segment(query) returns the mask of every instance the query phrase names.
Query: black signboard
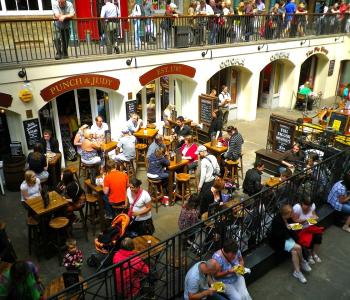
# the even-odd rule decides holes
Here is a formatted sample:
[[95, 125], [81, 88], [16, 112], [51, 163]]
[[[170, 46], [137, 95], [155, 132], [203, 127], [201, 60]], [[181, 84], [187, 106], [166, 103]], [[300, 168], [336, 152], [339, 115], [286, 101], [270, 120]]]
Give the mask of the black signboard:
[[329, 119], [328, 127], [331, 127], [336, 131], [343, 134], [347, 131], [348, 123], [348, 115], [338, 112], [332, 112]]
[[41, 138], [41, 134], [40, 130], [39, 121], [38, 119], [33, 119], [29, 120], [23, 121], [23, 123], [26, 139], [28, 149], [33, 149], [35, 143], [39, 142]]
[[335, 64], [335, 60], [330, 60], [329, 65], [328, 76], [332, 76], [334, 71]]
[[294, 134], [295, 126], [285, 123], [277, 122], [275, 123], [274, 138], [274, 150], [282, 153], [286, 151], [291, 149], [293, 145]]
[[130, 100], [132, 101], [128, 101], [125, 103], [126, 107], [126, 117], [127, 121], [129, 119], [131, 114], [133, 113], [137, 113], [137, 100]]
[[214, 109], [216, 104], [215, 103], [216, 98], [208, 95], [203, 95], [203, 94], [199, 96], [199, 122], [204, 124], [208, 126], [211, 124], [212, 118], [212, 113]]

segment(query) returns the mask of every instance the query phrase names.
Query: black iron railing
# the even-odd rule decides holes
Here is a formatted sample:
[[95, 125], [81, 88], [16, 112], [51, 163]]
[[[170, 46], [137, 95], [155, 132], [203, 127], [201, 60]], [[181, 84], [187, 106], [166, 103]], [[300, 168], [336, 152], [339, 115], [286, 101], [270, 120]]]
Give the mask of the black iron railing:
[[[174, 48], [201, 47], [205, 45], [214, 45], [225, 44], [234, 45], [240, 43], [256, 41], [269, 41], [281, 39], [302, 38], [321, 35], [338, 34], [348, 34], [350, 30], [349, 14], [342, 15], [332, 14], [322, 15], [318, 14], [296, 15], [277, 15], [227, 16], [182, 16], [169, 18], [161, 17], [120, 18], [104, 20], [99, 18], [73, 19], [69, 24], [68, 57], [74, 58], [101, 55], [114, 55], [136, 51], [149, 52]], [[0, 18], [0, 63], [18, 63], [26, 61], [37, 61], [55, 58], [57, 42], [62, 35], [51, 18], [29, 19], [18, 19]]]
[[[286, 203], [293, 204], [306, 195], [310, 195], [318, 207], [326, 203], [327, 196], [333, 184], [341, 178], [345, 172], [350, 172], [350, 151], [343, 151], [332, 156], [310, 169], [304, 170], [298, 173], [287, 180], [263, 191], [246, 200], [237, 202], [190, 228], [177, 234], [154, 246], [150, 247], [137, 255], [149, 266], [149, 273], [136, 273], [130, 280], [130, 271], [135, 269], [134, 257], [125, 261], [102, 270], [84, 281], [61, 292], [49, 299], [173, 299], [183, 291], [184, 278], [188, 269], [196, 262], [209, 258], [215, 250], [219, 249], [223, 241], [228, 238], [232, 238], [236, 240], [244, 254], [249, 253], [266, 240], [272, 220], [281, 204]], [[133, 293], [134, 289], [139, 281], [141, 289], [137, 289], [138, 293]], [[116, 277], [119, 281], [116, 285]], [[119, 276], [115, 277], [117, 271]]]

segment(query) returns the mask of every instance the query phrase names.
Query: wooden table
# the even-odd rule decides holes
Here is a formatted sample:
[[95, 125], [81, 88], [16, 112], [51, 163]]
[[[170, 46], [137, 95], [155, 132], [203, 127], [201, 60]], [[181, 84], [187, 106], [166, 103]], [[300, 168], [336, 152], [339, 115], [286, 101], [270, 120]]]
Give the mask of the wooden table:
[[137, 138], [148, 140], [147, 141], [148, 144], [152, 143], [152, 142], [154, 138], [158, 132], [158, 129], [145, 128], [141, 128], [136, 132], [134, 132], [134, 136]]
[[265, 181], [264, 185], [271, 187], [276, 185], [280, 183], [281, 183], [281, 178], [279, 177], [275, 177], [271, 176], [270, 178]]
[[[60, 292], [65, 289], [63, 276], [59, 276], [59, 277], [51, 281], [46, 287], [43, 294], [43, 298], [46, 299]], [[77, 294], [66, 295], [66, 294], [60, 296], [58, 299], [80, 299], [80, 291], [78, 292], [77, 290]], [[87, 284], [86, 282], [82, 285], [85, 290], [87, 288]], [[84, 280], [83, 277], [79, 276], [79, 280], [80, 282]]]
[[171, 205], [173, 205], [173, 187], [175, 175], [175, 171], [180, 170], [178, 169], [184, 168], [183, 172], [186, 173], [187, 173], [187, 166], [189, 162], [189, 160], [183, 160], [183, 158], [180, 162], [176, 163], [175, 160], [171, 160], [170, 163], [170, 165], [168, 167], [169, 172], [168, 183], [169, 203]]
[[222, 161], [221, 160], [221, 155], [227, 151], [228, 147], [226, 146], [219, 147], [215, 146], [211, 146], [211, 142], [209, 142], [204, 144], [204, 146], [207, 148], [208, 152], [212, 154], [217, 158], [218, 162]]
[[[149, 235], [142, 235], [144, 236], [140, 236], [133, 238], [133, 241], [135, 246], [135, 250], [139, 252], [141, 252], [147, 249], [160, 243], [160, 240], [157, 238], [153, 236]], [[153, 256], [159, 253], [165, 248], [164, 245], [158, 245], [160, 246], [154, 248], [149, 252], [149, 256]], [[147, 255], [148, 257], [148, 253], [147, 251]], [[150, 243], [147, 242], [151, 241], [150, 242]]]
[[60, 153], [54, 153], [56, 154], [54, 157], [47, 159], [49, 176], [49, 183], [53, 189], [57, 187], [61, 173], [61, 160], [62, 154]]
[[108, 152], [109, 152], [117, 148], [117, 146], [118, 142], [114, 141], [110, 141], [109, 143], [101, 143], [100, 148], [101, 146], [101, 151], [103, 152], [103, 156], [105, 161], [105, 165], [106, 165], [108, 158]]
[[263, 162], [265, 167], [264, 172], [265, 172], [272, 175], [279, 175], [279, 170], [278, 170], [280, 166], [283, 166], [282, 161], [285, 155], [284, 153], [274, 152], [269, 150], [263, 149], [259, 149], [261, 150], [256, 151], [256, 161]]
[[101, 229], [101, 231], [105, 230], [106, 226], [106, 221], [104, 215], [105, 212], [104, 207], [104, 202], [102, 198], [103, 196], [103, 187], [100, 185], [96, 185], [92, 183], [90, 179], [86, 179], [84, 182], [85, 187], [88, 192], [94, 191], [97, 194], [99, 207], [99, 217]]
[[51, 191], [53, 192], [49, 192], [49, 204], [45, 209], [42, 197], [40, 196], [29, 199], [24, 202], [31, 210], [35, 212], [36, 215], [41, 216], [51, 213], [64, 207], [68, 204], [68, 201], [63, 197], [55, 191]]

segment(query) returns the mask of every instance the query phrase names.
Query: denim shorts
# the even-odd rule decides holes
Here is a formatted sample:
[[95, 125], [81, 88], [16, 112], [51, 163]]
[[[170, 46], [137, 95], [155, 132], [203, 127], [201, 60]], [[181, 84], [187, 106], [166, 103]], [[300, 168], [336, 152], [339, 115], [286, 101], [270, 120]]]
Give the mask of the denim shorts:
[[284, 250], [288, 252], [292, 252], [291, 251], [293, 248], [295, 244], [295, 241], [291, 238], [290, 238], [286, 240], [285, 243]]

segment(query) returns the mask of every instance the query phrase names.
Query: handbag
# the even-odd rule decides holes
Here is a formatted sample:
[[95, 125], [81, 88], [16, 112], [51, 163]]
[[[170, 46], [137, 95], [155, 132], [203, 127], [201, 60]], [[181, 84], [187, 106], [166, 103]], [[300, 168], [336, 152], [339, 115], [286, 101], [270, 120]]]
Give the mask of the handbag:
[[128, 215], [131, 219], [131, 220], [130, 224], [134, 219], [134, 217], [132, 215], [133, 209], [139, 199], [141, 195], [143, 190], [140, 188], [132, 204], [129, 209], [128, 214]]

